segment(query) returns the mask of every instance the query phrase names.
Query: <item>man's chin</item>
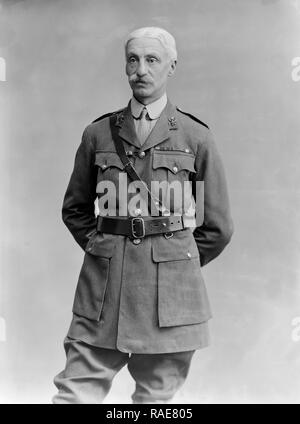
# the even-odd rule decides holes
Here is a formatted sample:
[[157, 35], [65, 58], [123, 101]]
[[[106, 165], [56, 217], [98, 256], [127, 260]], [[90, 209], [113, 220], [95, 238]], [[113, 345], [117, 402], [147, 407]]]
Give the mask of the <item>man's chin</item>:
[[146, 97], [150, 95], [149, 90], [144, 87], [138, 87], [133, 90], [133, 92], [135, 96]]
[[137, 90], [133, 90], [133, 94], [136, 99], [142, 103], [144, 103], [144, 101], [146, 101], [151, 98], [151, 94], [148, 90], [144, 89], [139, 89]]

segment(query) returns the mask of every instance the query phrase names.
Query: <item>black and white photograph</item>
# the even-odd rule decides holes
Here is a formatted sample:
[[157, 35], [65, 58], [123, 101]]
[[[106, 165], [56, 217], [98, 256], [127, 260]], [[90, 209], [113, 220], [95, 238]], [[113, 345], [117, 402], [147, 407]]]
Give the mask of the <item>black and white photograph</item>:
[[[134, 422], [146, 417], [134, 404], [157, 404], [146, 419], [192, 419], [192, 404], [300, 404], [300, 0], [0, 0], [0, 174], [1, 178], [0, 323], [0, 404], [18, 405], [101, 404], [107, 408], [106, 419], [131, 418]], [[169, 405], [165, 415], [161, 405]]]

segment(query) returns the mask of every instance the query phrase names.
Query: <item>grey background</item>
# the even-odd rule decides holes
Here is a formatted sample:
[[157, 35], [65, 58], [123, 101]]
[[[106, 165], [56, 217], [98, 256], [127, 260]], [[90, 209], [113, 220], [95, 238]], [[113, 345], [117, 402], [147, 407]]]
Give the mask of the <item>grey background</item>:
[[[145, 0], [104, 0], [2, 1], [0, 11], [0, 54], [7, 62], [7, 82], [0, 82], [1, 190], [1, 265], [0, 316], [6, 321], [6, 341], [0, 341], [0, 402], [49, 403], [55, 389], [52, 383], [53, 376], [63, 368], [65, 360], [62, 343], [70, 322], [73, 296], [83, 255], [62, 223], [60, 216], [61, 204], [83, 129], [89, 122], [102, 114], [126, 106], [130, 93], [124, 70], [123, 39], [130, 30], [146, 25], [159, 25], [169, 30], [177, 38], [179, 57], [177, 72], [170, 83], [169, 96], [174, 103], [197, 116], [213, 128], [226, 170], [235, 225], [235, 233], [231, 243], [221, 256], [203, 269], [214, 314], [211, 324], [212, 346], [196, 353], [188, 381], [176, 397], [174, 402], [299, 402], [299, 372], [300, 342], [296, 336], [292, 320], [300, 316], [299, 265], [300, 242], [299, 231], [299, 184], [300, 82], [292, 80], [292, 59], [300, 55], [300, 2], [296, 0]], [[125, 368], [116, 378], [107, 402], [129, 402], [133, 384]]]

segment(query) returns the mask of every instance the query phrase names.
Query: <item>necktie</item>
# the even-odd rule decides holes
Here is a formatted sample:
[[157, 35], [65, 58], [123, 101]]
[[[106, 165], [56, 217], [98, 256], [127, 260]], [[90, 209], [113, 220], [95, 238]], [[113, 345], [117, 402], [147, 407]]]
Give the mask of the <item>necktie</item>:
[[137, 121], [136, 129], [137, 135], [141, 145], [143, 145], [149, 134], [151, 130], [151, 122], [146, 107], [144, 107]]

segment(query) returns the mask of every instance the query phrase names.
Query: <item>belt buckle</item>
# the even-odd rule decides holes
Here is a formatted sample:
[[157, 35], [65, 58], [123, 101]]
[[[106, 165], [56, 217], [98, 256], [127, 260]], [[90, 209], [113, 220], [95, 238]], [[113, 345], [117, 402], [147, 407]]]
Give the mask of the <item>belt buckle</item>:
[[[145, 237], [145, 228], [144, 219], [141, 217], [133, 217], [131, 221], [131, 230], [133, 238], [141, 238]], [[136, 227], [137, 225], [140, 226], [140, 225], [142, 226], [137, 229]], [[141, 233], [141, 235], [139, 231], [140, 229], [142, 230]]]

